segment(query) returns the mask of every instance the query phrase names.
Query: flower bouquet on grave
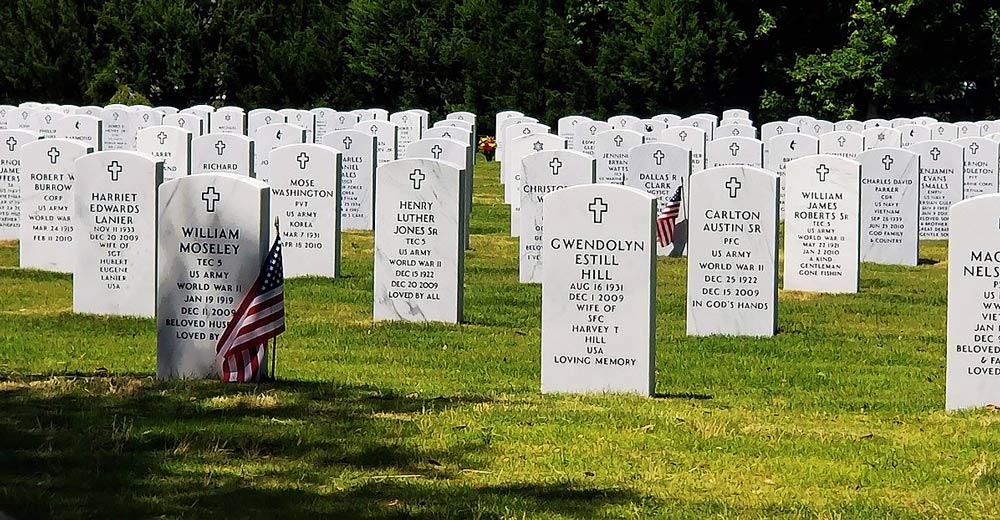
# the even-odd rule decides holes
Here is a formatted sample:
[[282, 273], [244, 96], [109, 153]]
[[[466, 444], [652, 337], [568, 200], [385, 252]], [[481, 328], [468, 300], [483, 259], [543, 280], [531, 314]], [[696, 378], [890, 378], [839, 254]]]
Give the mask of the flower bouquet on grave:
[[496, 139], [492, 136], [484, 136], [479, 139], [478, 146], [478, 151], [482, 153], [487, 161], [492, 161], [494, 158], [496, 150]]

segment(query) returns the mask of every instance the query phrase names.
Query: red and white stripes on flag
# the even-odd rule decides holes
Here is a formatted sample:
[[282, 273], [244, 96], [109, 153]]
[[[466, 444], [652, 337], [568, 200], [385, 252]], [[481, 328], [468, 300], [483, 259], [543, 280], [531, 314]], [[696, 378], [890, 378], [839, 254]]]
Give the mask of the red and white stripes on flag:
[[285, 331], [283, 297], [283, 269], [280, 236], [276, 236], [274, 244], [266, 257], [256, 281], [244, 298], [220, 339], [217, 345], [216, 361], [221, 364], [221, 373], [223, 382], [241, 382], [260, 381], [262, 370], [266, 371], [265, 361], [267, 341], [273, 338]]
[[680, 213], [683, 187], [679, 186], [674, 194], [667, 203], [660, 208], [656, 218], [657, 238], [660, 247], [665, 247], [673, 242], [676, 221]]

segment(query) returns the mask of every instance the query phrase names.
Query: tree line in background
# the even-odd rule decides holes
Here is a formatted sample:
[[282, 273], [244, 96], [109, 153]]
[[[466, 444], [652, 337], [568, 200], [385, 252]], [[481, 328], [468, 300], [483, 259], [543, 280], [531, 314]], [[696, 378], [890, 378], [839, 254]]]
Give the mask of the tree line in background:
[[[486, 114], [514, 108], [551, 122], [564, 115], [581, 114], [602, 119], [620, 112], [646, 116], [667, 112], [686, 114], [734, 107], [747, 108], [757, 120], [783, 119], [801, 113], [832, 119], [928, 115], [952, 121], [992, 118], [1000, 112], [1000, 6], [981, 0], [831, 0], [820, 2], [690, 0], [341, 0], [3, 0], [0, 13], [0, 102], [36, 101], [104, 105], [123, 85], [159, 105], [187, 106], [205, 102], [246, 107], [427, 108], [436, 117], [454, 109]], [[492, 131], [491, 118], [483, 118], [481, 130]]]

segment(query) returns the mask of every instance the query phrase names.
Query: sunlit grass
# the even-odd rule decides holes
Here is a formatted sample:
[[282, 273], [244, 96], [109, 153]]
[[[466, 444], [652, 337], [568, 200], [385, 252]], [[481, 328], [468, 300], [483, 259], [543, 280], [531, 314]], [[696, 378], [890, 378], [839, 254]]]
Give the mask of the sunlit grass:
[[369, 233], [345, 233], [343, 279], [295, 279], [286, 283], [289, 331], [279, 339], [277, 384], [252, 387], [204, 381], [156, 383], [154, 320], [72, 315], [70, 276], [17, 269], [17, 243], [0, 243], [0, 509], [21, 518], [240, 517], [523, 519], [610, 518], [996, 518], [1000, 511], [1000, 415], [991, 410], [944, 413], [946, 243], [924, 243], [916, 269], [864, 265], [859, 295], [780, 294], [779, 335], [774, 338], [687, 338], [684, 333], [685, 260], [660, 259], [657, 276], [657, 397], [543, 396], [539, 393], [540, 287], [517, 283], [517, 243], [507, 236], [508, 222], [494, 163], [480, 162], [466, 274], [466, 322], [460, 326], [371, 323], [372, 239]]

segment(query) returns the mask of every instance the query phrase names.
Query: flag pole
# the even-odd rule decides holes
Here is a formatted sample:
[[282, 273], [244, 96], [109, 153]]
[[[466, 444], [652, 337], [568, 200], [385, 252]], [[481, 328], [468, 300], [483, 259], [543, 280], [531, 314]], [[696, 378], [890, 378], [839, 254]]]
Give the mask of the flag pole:
[[[270, 378], [272, 382], [276, 382], [276, 360], [277, 340], [277, 336], [275, 336], [272, 341], [272, 349]], [[276, 234], [276, 238], [280, 235], [279, 218], [276, 214], [274, 221], [274, 225]], [[267, 347], [266, 342], [265, 344], [265, 350]]]

